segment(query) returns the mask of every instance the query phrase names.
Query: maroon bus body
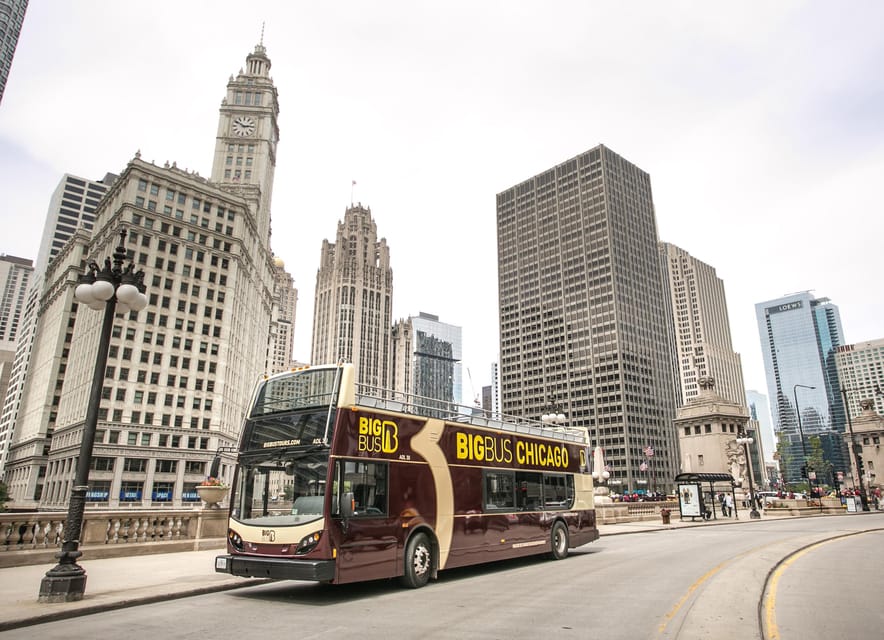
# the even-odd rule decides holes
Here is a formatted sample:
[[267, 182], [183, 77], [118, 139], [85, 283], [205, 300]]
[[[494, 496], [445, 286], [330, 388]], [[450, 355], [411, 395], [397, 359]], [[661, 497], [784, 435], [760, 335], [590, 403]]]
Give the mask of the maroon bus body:
[[[403, 576], [405, 551], [409, 538], [422, 530], [430, 537], [434, 548], [434, 570], [452, 568], [550, 552], [552, 527], [556, 521], [566, 524], [570, 548], [599, 539], [594, 508], [572, 509], [566, 508], [500, 512], [483, 509], [484, 474], [489, 468], [562, 474], [586, 474], [586, 444], [475, 426], [465, 423], [430, 419], [422, 416], [355, 406], [337, 409], [326, 487], [325, 514], [332, 513], [334, 476], [337, 461], [388, 462], [385, 512], [375, 517], [326, 517], [326, 527], [316, 548], [305, 554], [293, 556], [292, 545], [253, 543], [248, 554], [236, 549], [228, 539], [228, 557], [233, 564], [245, 556], [260, 557], [267, 569], [224, 570], [239, 575], [310, 579], [346, 583]], [[429, 448], [437, 459], [429, 460], [415, 448], [416, 436], [427, 428], [432, 421], [438, 437]], [[450, 529], [450, 543], [444, 564], [440, 565], [439, 527], [445, 521]], [[451, 492], [448, 503], [453, 505], [452, 513], [438, 513], [440, 499], [438, 487]], [[294, 574], [272, 563], [297, 563], [304, 569]]]

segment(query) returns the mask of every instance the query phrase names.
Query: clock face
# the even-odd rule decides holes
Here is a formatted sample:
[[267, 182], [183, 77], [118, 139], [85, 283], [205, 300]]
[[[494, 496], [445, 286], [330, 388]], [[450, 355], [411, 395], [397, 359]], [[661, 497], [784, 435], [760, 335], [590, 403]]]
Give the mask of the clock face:
[[245, 136], [250, 136], [254, 134], [256, 128], [254, 120], [247, 116], [239, 116], [234, 119], [232, 129], [234, 135], [242, 137]]

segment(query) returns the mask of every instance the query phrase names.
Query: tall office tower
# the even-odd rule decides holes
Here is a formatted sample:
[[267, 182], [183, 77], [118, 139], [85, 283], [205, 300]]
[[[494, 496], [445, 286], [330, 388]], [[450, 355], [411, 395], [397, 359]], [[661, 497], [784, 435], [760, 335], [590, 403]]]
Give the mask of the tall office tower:
[[32, 260], [1, 254], [0, 259], [0, 351], [14, 351], [18, 338], [24, 312], [26, 297], [34, 271]]
[[492, 395], [491, 404], [492, 416], [495, 418], [499, 418], [502, 412], [501, 405], [501, 386], [500, 367], [499, 362], [493, 362], [491, 366], [491, 379], [492, 377], [491, 390]]
[[[827, 298], [816, 299], [808, 292], [800, 292], [756, 304], [756, 313], [775, 430], [781, 445], [779, 451], [784, 480], [789, 483], [802, 482], [801, 469], [805, 453], [810, 456], [810, 437], [818, 436], [824, 451], [824, 458], [833, 464], [835, 471], [848, 469], [846, 455], [837, 432], [844, 432], [845, 418], [835, 363], [835, 349], [844, 343], [838, 308]], [[801, 433], [805, 439], [802, 446]]]
[[[277, 101], [264, 48], [260, 45], [247, 58], [247, 69], [230, 81], [220, 110], [215, 162], [251, 168], [252, 173], [228, 182], [216, 183], [168, 164], [161, 168], [135, 155], [96, 208], [93, 233], [81, 227], [48, 265], [39, 301], [39, 322], [5, 473], [14, 507], [57, 509], [66, 503], [73, 481], [103, 316], [73, 301], [73, 291], [84, 264], [112, 255], [124, 228], [128, 231], [124, 246], [131, 260], [144, 271], [149, 305], [141, 314], [117, 314], [112, 332], [100, 406], [88, 500], [105, 508], [198, 502], [194, 486], [202, 480], [217, 447], [235, 445], [255, 381], [265, 368], [274, 294], [274, 263], [270, 245], [269, 194], [275, 156]], [[236, 92], [251, 93], [247, 110]]]
[[835, 360], [838, 379], [844, 392], [842, 399], [846, 394], [848, 411], [853, 418], [862, 414], [861, 402], [865, 399], [874, 399], [874, 410], [884, 416], [884, 338], [847, 345], [838, 346], [835, 350]]
[[480, 406], [487, 416], [492, 416], [494, 412], [493, 409], [493, 389], [492, 385], [486, 385], [481, 388], [481, 401]]
[[287, 370], [293, 366], [293, 354], [294, 334], [298, 292], [294, 285], [293, 277], [285, 269], [284, 262], [279, 258], [274, 258], [274, 300], [278, 301], [274, 304], [268, 346], [268, 361], [266, 369], [269, 373], [277, 373]]
[[[21, 321], [20, 335], [7, 387], [3, 387], [4, 396], [3, 407], [0, 413], [0, 434], [10, 434], [17, 419], [24, 383], [28, 370], [35, 337], [38, 305], [44, 282], [44, 274], [49, 264], [70, 239], [77, 229], [82, 228], [90, 232], [93, 228], [95, 212], [100, 200], [117, 176], [108, 172], [102, 180], [94, 181], [69, 174], [65, 174], [51, 197], [30, 288], [28, 292]], [[9, 440], [0, 435], [0, 478], [3, 474], [6, 450]]]
[[0, 103], [3, 96], [23, 23], [29, 0], [0, 0]]
[[674, 319], [675, 339], [682, 406], [699, 394], [699, 379], [706, 376], [714, 377], [716, 394], [728, 400], [744, 406], [745, 395], [740, 355], [733, 352], [724, 286], [713, 267], [693, 257], [686, 251], [670, 243], [660, 242], [660, 250], [664, 271], [668, 278], [668, 285]]
[[[17, 343], [22, 333], [25, 306], [33, 272], [33, 264], [31, 260], [0, 254], [0, 397], [4, 396], [11, 378]], [[0, 479], [5, 465], [5, 455], [8, 445], [9, 432], [0, 424]]]
[[[537, 419], [553, 407], [566, 415], [570, 424], [588, 428], [592, 442], [602, 445], [617, 489], [641, 489], [649, 480], [657, 489], [671, 483], [677, 469], [677, 438], [673, 425], [677, 393], [669, 307], [659, 256], [657, 230], [649, 175], [601, 145], [498, 194], [497, 202], [502, 412]], [[648, 446], [654, 451], [653, 478], [640, 471]]]
[[107, 173], [103, 179], [95, 181], [65, 173], [51, 198], [35, 266], [38, 276], [42, 278], [43, 273], [49, 263], [64, 247], [77, 228], [82, 228], [91, 233], [93, 229], [96, 209], [101, 199], [117, 178], [115, 174]]
[[334, 363], [340, 361], [351, 362], [356, 365], [357, 382], [377, 388], [390, 388], [392, 376], [391, 334], [392, 320], [393, 274], [390, 264], [390, 254], [385, 237], [378, 240], [376, 223], [372, 219], [370, 208], [363, 207], [361, 203], [347, 208], [342, 222], [338, 223], [336, 243], [323, 242], [316, 281], [311, 358], [313, 364]]
[[771, 422], [771, 414], [767, 396], [755, 390], [747, 390], [745, 402], [749, 409], [750, 415], [750, 419], [758, 422], [760, 434], [763, 442], [763, 449], [765, 453], [765, 460], [769, 461], [773, 460], [773, 455], [776, 450], [776, 440]]
[[437, 407], [448, 415], [458, 409], [452, 405], [462, 405], [462, 327], [440, 322], [438, 316], [421, 312], [417, 315], [396, 322], [392, 330], [392, 341], [395, 364], [391, 378], [394, 391], [439, 400]]

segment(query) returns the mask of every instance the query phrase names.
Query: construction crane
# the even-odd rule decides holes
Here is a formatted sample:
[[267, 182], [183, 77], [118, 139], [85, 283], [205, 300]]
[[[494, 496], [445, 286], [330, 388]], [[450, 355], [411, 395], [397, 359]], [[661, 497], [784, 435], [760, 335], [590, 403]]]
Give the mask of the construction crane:
[[474, 406], [481, 407], [480, 397], [475, 391], [471, 374], [469, 367], [466, 368], [471, 389], [471, 391], [474, 397]]

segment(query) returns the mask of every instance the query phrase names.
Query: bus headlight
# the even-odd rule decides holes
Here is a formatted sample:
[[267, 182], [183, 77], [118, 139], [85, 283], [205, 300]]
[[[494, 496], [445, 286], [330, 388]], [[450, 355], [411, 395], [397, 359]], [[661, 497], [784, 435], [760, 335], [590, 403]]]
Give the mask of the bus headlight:
[[230, 528], [228, 531], [228, 540], [233, 547], [239, 551], [243, 551], [243, 541], [240, 535]]
[[321, 539], [321, 531], [317, 531], [306, 536], [300, 541], [295, 552], [297, 554], [307, 553], [315, 548]]

